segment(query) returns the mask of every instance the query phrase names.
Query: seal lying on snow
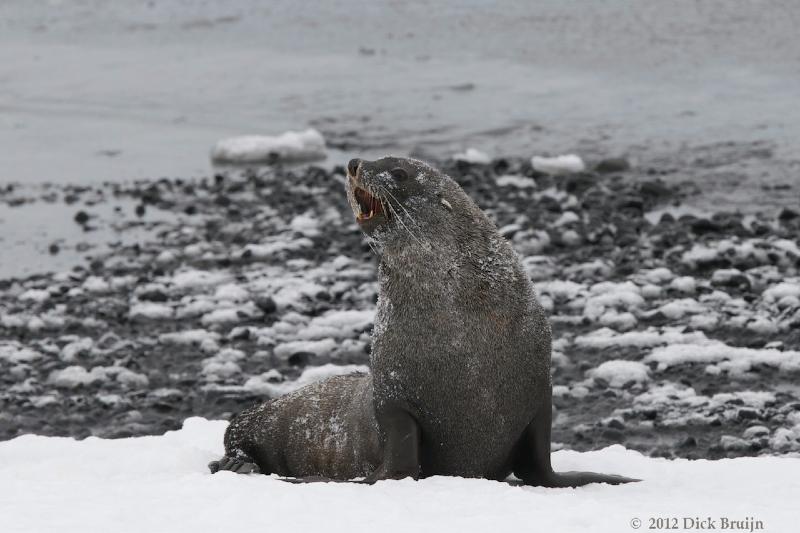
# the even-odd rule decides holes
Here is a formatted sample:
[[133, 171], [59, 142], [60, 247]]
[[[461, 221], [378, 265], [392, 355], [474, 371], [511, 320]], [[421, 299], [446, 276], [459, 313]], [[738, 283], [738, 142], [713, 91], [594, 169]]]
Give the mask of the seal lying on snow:
[[245, 410], [232, 420], [225, 434], [225, 457], [208, 465], [212, 471], [231, 470], [240, 473], [259, 472], [297, 478], [321, 478], [345, 480], [363, 477], [373, 473], [383, 458], [376, 419], [374, 415], [371, 376], [363, 373], [329, 378], [278, 398]]
[[[366, 417], [375, 417], [379, 434], [379, 449], [352, 449], [340, 457], [341, 448], [320, 449], [316, 441], [305, 439], [307, 457], [330, 452], [325, 461], [344, 462], [353, 456], [372, 458], [377, 452], [380, 465], [367, 476], [369, 483], [380, 479], [442, 475], [504, 479], [512, 472], [527, 484], [553, 487], [578, 486], [593, 482], [622, 483], [633, 479], [588, 472], [554, 473], [550, 460], [551, 402], [550, 358], [551, 336], [549, 324], [520, 261], [496, 227], [452, 179], [420, 161], [389, 157], [372, 162], [355, 159], [348, 164], [347, 194], [358, 223], [381, 258], [378, 275], [380, 285], [371, 356], [373, 411], [357, 404], [346, 417], [363, 417], [359, 431], [372, 425]], [[266, 420], [245, 430], [246, 438], [238, 436], [238, 417], [226, 435], [226, 455], [219, 467], [238, 455], [251, 457], [262, 471], [273, 471], [273, 463], [258, 458], [283, 453], [269, 448], [273, 442], [302, 440], [292, 428]], [[293, 399], [298, 405], [283, 416], [305, 417], [315, 409], [312, 389], [301, 389]], [[304, 463], [298, 470], [285, 469], [286, 475], [300, 475], [315, 470]], [[349, 435], [348, 442], [371, 446], [376, 440], [366, 435], [363, 442]], [[321, 418], [326, 433], [333, 431]], [[233, 470], [248, 470], [234, 463]]]

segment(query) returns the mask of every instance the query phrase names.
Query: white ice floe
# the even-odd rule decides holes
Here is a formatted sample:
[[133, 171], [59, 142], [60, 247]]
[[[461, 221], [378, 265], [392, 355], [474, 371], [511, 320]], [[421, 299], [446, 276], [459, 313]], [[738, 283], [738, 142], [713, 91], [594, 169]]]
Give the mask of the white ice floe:
[[786, 502], [800, 501], [800, 458], [748, 457], [721, 461], [650, 458], [619, 446], [583, 453], [561, 450], [552, 455], [557, 470], [587, 470], [624, 474], [644, 480], [639, 483], [617, 486], [592, 484], [575, 490], [511, 486], [503, 482], [449, 477], [381, 482], [374, 485], [335, 483], [290, 484], [265, 475], [209, 474], [205, 464], [222, 456], [225, 422], [188, 418], [181, 430], [166, 435], [108, 440], [91, 437], [80, 441], [27, 435], [0, 444], [0, 501], [4, 502], [3, 530], [24, 533], [58, 531], [62, 533], [170, 531], [212, 532], [239, 531], [270, 531], [387, 532], [416, 530], [445, 532], [528, 531], [534, 523], [537, 530], [571, 533], [592, 531], [597, 533], [631, 531], [631, 523], [647, 528], [649, 519], [661, 516], [666, 506], [681, 517], [712, 517], [720, 528], [720, 519], [761, 521], [765, 531], [794, 531], [796, 523], [796, 508]]
[[577, 155], [571, 154], [552, 157], [534, 156], [531, 159], [531, 163], [534, 169], [540, 172], [553, 175], [562, 175], [581, 172], [586, 169], [585, 162]]
[[279, 162], [301, 162], [318, 160], [326, 157], [325, 141], [321, 133], [313, 128], [298, 132], [290, 131], [276, 136], [248, 135], [229, 138], [218, 141], [211, 151], [211, 158], [213, 162], [223, 164], [269, 164]]
[[470, 147], [463, 152], [454, 154], [453, 159], [457, 161], [462, 161], [475, 164], [487, 164], [491, 162], [491, 158], [485, 153], [477, 149]]
[[629, 383], [644, 383], [650, 380], [648, 367], [642, 363], [637, 361], [623, 360], [612, 360], [604, 362], [597, 367], [586, 372], [589, 377], [596, 380], [604, 380], [611, 388], [619, 388]]

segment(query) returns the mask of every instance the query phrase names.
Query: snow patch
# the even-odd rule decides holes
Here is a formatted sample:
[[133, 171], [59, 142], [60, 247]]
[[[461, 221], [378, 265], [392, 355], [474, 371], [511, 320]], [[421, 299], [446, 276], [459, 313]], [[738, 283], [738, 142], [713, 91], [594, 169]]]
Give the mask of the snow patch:
[[585, 162], [577, 155], [571, 154], [552, 157], [534, 156], [531, 159], [531, 163], [534, 169], [545, 174], [556, 175], [563, 175], [582, 172], [586, 169]]

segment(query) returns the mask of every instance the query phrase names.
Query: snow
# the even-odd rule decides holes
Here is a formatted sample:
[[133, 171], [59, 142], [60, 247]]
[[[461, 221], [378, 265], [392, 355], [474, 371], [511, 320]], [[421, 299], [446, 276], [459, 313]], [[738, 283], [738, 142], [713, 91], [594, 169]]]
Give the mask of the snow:
[[531, 163], [534, 169], [540, 172], [553, 175], [563, 175], [585, 171], [586, 167], [585, 164], [579, 156], [574, 154], [569, 154], [552, 157], [532, 156]]
[[475, 164], [488, 164], [491, 162], [491, 158], [485, 153], [477, 149], [471, 147], [466, 149], [464, 153], [458, 153], [453, 155], [453, 159], [457, 161], [462, 161]]
[[529, 188], [536, 188], [536, 183], [534, 179], [528, 177], [517, 175], [501, 175], [496, 178], [497, 185], [503, 187], [514, 187], [522, 189]]
[[231, 275], [225, 272], [214, 272], [190, 269], [175, 274], [171, 279], [167, 278], [174, 286], [180, 289], [193, 289], [210, 286], [215, 286], [230, 281]]
[[33, 361], [42, 357], [42, 354], [30, 348], [22, 346], [22, 345], [15, 341], [0, 341], [0, 360], [5, 360], [12, 363], [25, 363]]
[[[800, 498], [800, 459], [785, 457], [743, 458], [717, 461], [649, 458], [618, 445], [587, 453], [563, 450], [553, 453], [554, 466], [560, 470], [588, 470], [626, 474], [645, 481], [621, 486], [591, 485], [577, 489], [552, 489], [516, 486], [500, 482], [441, 477], [420, 480], [387, 481], [372, 485], [333, 483], [290, 484], [264, 475], [209, 474], [205, 464], [220, 457], [226, 422], [189, 418], [181, 430], [159, 436], [107, 440], [91, 437], [82, 441], [26, 435], [0, 444], [0, 496], [4, 531], [27, 532], [58, 531], [62, 533], [169, 531], [215, 532], [312, 531], [342, 532], [445, 531], [469, 532], [531, 530], [574, 532], [631, 532], [630, 522], [637, 517], [646, 529], [649, 517], [668, 515], [762, 520], [767, 531], [794, 531], [797, 510], [790, 503]], [[775, 497], [775, 487], [780, 487], [780, 497]]]
[[167, 333], [160, 335], [159, 340], [162, 342], [180, 345], [194, 345], [198, 346], [205, 341], [210, 340], [215, 342], [219, 340], [220, 338], [219, 334], [202, 329], [193, 329], [170, 333]]
[[298, 162], [318, 160], [326, 157], [325, 141], [321, 133], [314, 129], [310, 128], [301, 132], [289, 131], [276, 136], [248, 135], [229, 138], [218, 141], [211, 151], [211, 160], [216, 163], [232, 163], [237, 164], [287, 162]]
[[42, 303], [50, 298], [50, 294], [48, 290], [34, 289], [30, 289], [19, 295], [19, 299], [23, 301], [33, 301], [38, 303]]
[[147, 386], [149, 382], [148, 378], [142, 374], [137, 373], [123, 367], [115, 366], [97, 366], [88, 371], [83, 367], [75, 365], [58, 370], [54, 370], [49, 376], [48, 381], [57, 387], [73, 389], [78, 387], [91, 385], [114, 378], [120, 383], [128, 386], [132, 388]]
[[669, 285], [670, 288], [683, 293], [692, 294], [696, 293], [696, 282], [694, 277], [688, 276], [684, 276], [673, 279]]
[[676, 344], [657, 348], [643, 359], [647, 362], [656, 362], [660, 371], [676, 365], [692, 363], [709, 363], [705, 370], [709, 373], [716, 374], [725, 371], [738, 375], [750, 371], [754, 365], [764, 365], [777, 368], [784, 371], [795, 371], [800, 370], [800, 351], [781, 351], [773, 349], [760, 349], [737, 347], [730, 346], [722, 342], [710, 340], [702, 344], [696, 343]]
[[597, 367], [588, 371], [587, 374], [590, 378], [604, 380], [611, 388], [620, 388], [629, 383], [643, 383], [649, 381], [649, 368], [641, 362], [624, 360], [611, 360], [604, 362]]
[[329, 377], [349, 374], [357, 372], [368, 373], [368, 367], [364, 365], [344, 365], [327, 364], [319, 366], [306, 368], [297, 380], [280, 382], [281, 374], [273, 369], [263, 374], [249, 378], [242, 387], [246, 390], [271, 397], [277, 397], [294, 391], [302, 387]]
[[774, 302], [783, 298], [791, 296], [791, 297], [800, 298], [800, 282], [788, 282], [779, 283], [765, 290], [762, 295], [765, 301], [770, 302]]
[[130, 318], [137, 318], [160, 319], [172, 318], [174, 310], [169, 305], [153, 302], [139, 302], [130, 307]]
[[707, 312], [707, 308], [692, 298], [684, 298], [671, 301], [664, 304], [658, 308], [658, 311], [668, 318], [674, 320], [681, 318], [686, 315], [691, 314], [697, 314]]
[[317, 340], [307, 340], [291, 341], [277, 345], [274, 350], [274, 354], [278, 357], [286, 358], [297, 353], [311, 353], [317, 356], [326, 355], [333, 351], [337, 345], [333, 338], [324, 338]]

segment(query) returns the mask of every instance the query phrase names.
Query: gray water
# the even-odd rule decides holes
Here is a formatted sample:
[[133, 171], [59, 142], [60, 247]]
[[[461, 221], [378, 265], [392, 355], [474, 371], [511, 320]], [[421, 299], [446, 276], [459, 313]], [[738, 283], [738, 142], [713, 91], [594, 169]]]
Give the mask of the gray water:
[[[658, 166], [678, 169], [673, 178], [697, 181], [704, 193], [695, 200], [698, 205], [750, 210], [800, 203], [800, 38], [800, 1], [690, 0], [396, 1], [349, 0], [325, 2], [271, 1], [105, 0], [4, 0], [0, 5], [0, 183], [84, 183], [208, 175], [210, 146], [221, 137], [250, 133], [273, 134], [314, 125], [333, 144], [347, 143], [336, 161], [354, 154], [413, 153], [444, 157], [471, 146], [495, 156], [577, 152], [588, 160], [624, 154], [638, 167]], [[794, 186], [789, 192], [763, 189], [784, 182]]]

